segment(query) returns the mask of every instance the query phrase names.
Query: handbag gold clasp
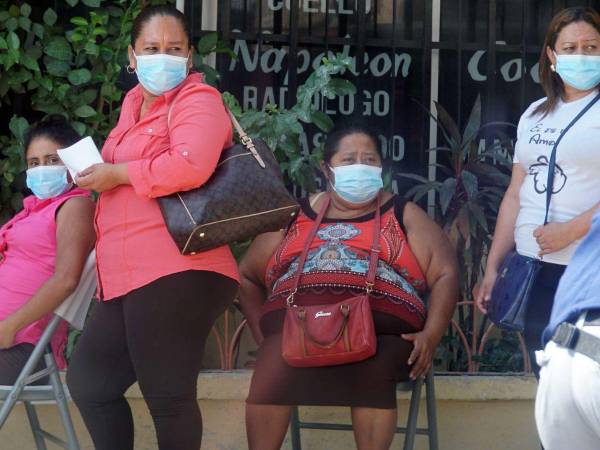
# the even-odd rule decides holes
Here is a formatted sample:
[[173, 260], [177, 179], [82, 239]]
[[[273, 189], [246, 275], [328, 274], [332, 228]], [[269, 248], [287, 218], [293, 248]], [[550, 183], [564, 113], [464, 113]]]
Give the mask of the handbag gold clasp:
[[366, 284], [366, 293], [369, 294], [373, 291], [374, 283], [367, 281]]
[[252, 155], [256, 160], [261, 168], [266, 168], [266, 166], [263, 160], [257, 151], [254, 144], [252, 140], [248, 135], [244, 134], [245, 135], [240, 135], [240, 139], [241, 143], [245, 146], [247, 150], [251, 152]]
[[240, 140], [243, 145], [247, 147], [250, 145], [253, 145], [252, 139], [247, 135], [244, 135], [240, 137]]

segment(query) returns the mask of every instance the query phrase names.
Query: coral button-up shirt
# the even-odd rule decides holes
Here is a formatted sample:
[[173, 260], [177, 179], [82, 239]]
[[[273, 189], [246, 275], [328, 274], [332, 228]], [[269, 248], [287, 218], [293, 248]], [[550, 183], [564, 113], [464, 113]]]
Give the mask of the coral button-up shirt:
[[[190, 270], [204, 270], [216, 272], [238, 280], [237, 264], [227, 246], [189, 256], [182, 256], [167, 230], [156, 199], [158, 197], [199, 187], [207, 181], [213, 173], [223, 148], [230, 145], [232, 140], [231, 123], [218, 91], [203, 82], [201, 74], [195, 73], [189, 75], [181, 85], [157, 98], [143, 118], [139, 118], [143, 99], [142, 88], [139, 84], [125, 96], [118, 123], [108, 136], [102, 151], [104, 161], [112, 163], [127, 163], [131, 185], [121, 185], [100, 195], [95, 218], [97, 237], [96, 248], [100, 298], [107, 300], [118, 297], [169, 274]], [[166, 115], [173, 104], [169, 126]]]

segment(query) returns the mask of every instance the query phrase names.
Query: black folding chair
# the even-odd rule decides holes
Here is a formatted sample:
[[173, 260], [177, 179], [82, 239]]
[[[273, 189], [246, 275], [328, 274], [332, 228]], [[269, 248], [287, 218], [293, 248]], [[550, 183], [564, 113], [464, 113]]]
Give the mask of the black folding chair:
[[[397, 384], [397, 389], [401, 391], [412, 391], [409, 410], [406, 427], [396, 427], [396, 433], [400, 433], [405, 435], [403, 450], [412, 450], [414, 447], [414, 443], [416, 435], [424, 435], [428, 436], [430, 450], [438, 450], [437, 421], [433, 369], [431, 369], [425, 378], [401, 383]], [[293, 407], [292, 412], [290, 430], [292, 446], [292, 450], [301, 450], [301, 442], [300, 429], [328, 430], [353, 430], [352, 425], [346, 424], [327, 423], [317, 422], [305, 422], [300, 420], [298, 407]], [[422, 428], [417, 427], [417, 420], [419, 411], [421, 392], [424, 383], [425, 384], [427, 419], [427, 428]]]
[[[69, 450], [79, 450], [79, 446], [68, 407], [68, 394], [60, 379], [58, 367], [49, 343], [63, 318], [74, 328], [82, 330], [90, 302], [96, 289], [95, 252], [91, 252], [85, 266], [78, 286], [74, 293], [61, 304], [50, 321], [14, 384], [10, 386], [0, 385], [0, 401], [2, 405], [0, 412], [0, 429], [2, 428], [15, 405], [19, 401], [23, 402], [38, 450], [47, 450], [46, 440]], [[36, 411], [34, 402], [45, 402], [50, 401], [56, 403], [65, 432], [66, 441], [42, 429]], [[49, 378], [49, 385], [29, 385], [47, 377]], [[45, 364], [45, 369], [33, 373], [43, 357]]]

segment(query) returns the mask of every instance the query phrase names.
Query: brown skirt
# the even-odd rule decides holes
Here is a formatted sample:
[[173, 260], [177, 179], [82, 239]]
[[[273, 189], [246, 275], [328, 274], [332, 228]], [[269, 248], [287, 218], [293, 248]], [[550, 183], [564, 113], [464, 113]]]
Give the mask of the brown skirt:
[[407, 361], [412, 349], [412, 344], [401, 338], [400, 334], [415, 332], [397, 318], [377, 312], [373, 314], [377, 336], [377, 354], [366, 360], [350, 364], [334, 366], [309, 368], [297, 368], [289, 366], [282, 358], [281, 351], [282, 328], [284, 311], [277, 311], [263, 317], [262, 327], [265, 338], [258, 351], [256, 365], [247, 402], [253, 404], [342, 406], [350, 406], [389, 409], [396, 409], [396, 383], [408, 380], [409, 368]]

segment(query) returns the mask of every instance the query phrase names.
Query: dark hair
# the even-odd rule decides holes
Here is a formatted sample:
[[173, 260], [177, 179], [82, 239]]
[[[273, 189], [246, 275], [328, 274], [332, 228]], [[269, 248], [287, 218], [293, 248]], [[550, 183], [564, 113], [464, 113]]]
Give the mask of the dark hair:
[[559, 75], [552, 70], [551, 63], [546, 53], [547, 48], [554, 50], [558, 36], [564, 27], [575, 22], [584, 22], [589, 24], [593, 27], [600, 33], [600, 16], [593, 8], [587, 7], [571, 7], [563, 10], [554, 16], [549, 26], [542, 49], [539, 61], [540, 82], [547, 96], [547, 100], [542, 103], [533, 111], [532, 115], [542, 114], [544, 116], [554, 110], [559, 100], [564, 94], [564, 85]]
[[341, 140], [350, 135], [355, 134], [362, 134], [368, 136], [372, 141], [380, 157], [382, 157], [379, 138], [373, 130], [363, 125], [357, 124], [351, 124], [339, 128], [327, 135], [324, 146], [324, 154], [323, 158], [326, 163], [330, 164], [331, 160], [339, 150], [339, 144]]
[[173, 6], [171, 5], [155, 5], [144, 7], [134, 20], [132, 25], [131, 36], [131, 45], [134, 46], [141, 33], [143, 28], [150, 20], [156, 16], [171, 17], [177, 20], [183, 28], [188, 40], [188, 46], [191, 47], [191, 34], [186, 22], [184, 14]]
[[73, 145], [82, 138], [66, 120], [63, 116], [51, 116], [26, 130], [24, 138], [24, 150], [25, 156], [32, 141], [39, 138], [46, 138], [53, 141], [63, 148]]

